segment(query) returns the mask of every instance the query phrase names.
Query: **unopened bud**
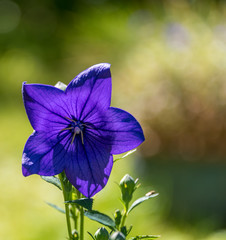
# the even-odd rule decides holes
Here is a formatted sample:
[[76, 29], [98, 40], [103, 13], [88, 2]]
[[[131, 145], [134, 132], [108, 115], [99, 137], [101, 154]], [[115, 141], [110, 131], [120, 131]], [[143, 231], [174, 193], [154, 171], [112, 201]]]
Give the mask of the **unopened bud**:
[[110, 240], [125, 240], [126, 239], [124, 234], [120, 232], [115, 232], [111, 235]]
[[135, 185], [136, 185], [134, 180], [130, 175], [126, 174], [121, 180], [120, 182], [120, 186], [122, 195], [122, 199], [125, 203], [129, 203], [131, 201], [133, 194], [133, 193], [135, 189]]
[[124, 227], [121, 227], [120, 231], [126, 236], [127, 234], [127, 230], [126, 226], [122, 226]]
[[55, 87], [64, 91], [65, 91], [67, 87], [68, 86], [63, 83], [59, 81], [55, 84]]
[[72, 232], [72, 239], [74, 240], [78, 240], [79, 238], [79, 236], [77, 230], [74, 229]]
[[120, 224], [122, 215], [120, 210], [118, 209], [117, 209], [114, 214], [114, 217], [116, 226], [119, 226]]
[[100, 228], [96, 231], [95, 236], [94, 234], [96, 240], [109, 240], [109, 234], [107, 230], [103, 227]]

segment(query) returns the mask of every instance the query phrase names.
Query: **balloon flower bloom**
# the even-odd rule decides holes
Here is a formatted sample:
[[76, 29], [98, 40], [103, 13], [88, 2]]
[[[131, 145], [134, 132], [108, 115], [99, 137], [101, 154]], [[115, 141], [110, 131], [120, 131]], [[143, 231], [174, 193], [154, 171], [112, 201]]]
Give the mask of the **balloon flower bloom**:
[[84, 71], [77, 76], [70, 82], [65, 91], [50, 85], [24, 83], [22, 90], [24, 104], [28, 118], [34, 130], [33, 134], [29, 137], [25, 145], [22, 158], [22, 171], [24, 176], [28, 176], [32, 174], [37, 174], [43, 176], [51, 176], [59, 174], [64, 171], [71, 184], [86, 197], [91, 197], [101, 190], [106, 184], [110, 175], [113, 164], [113, 154], [120, 154], [135, 148], [144, 141], [144, 136], [140, 125], [132, 115], [125, 111], [118, 108], [110, 107], [111, 99], [111, 91], [112, 85], [111, 81], [110, 64], [102, 63], [93, 66]]

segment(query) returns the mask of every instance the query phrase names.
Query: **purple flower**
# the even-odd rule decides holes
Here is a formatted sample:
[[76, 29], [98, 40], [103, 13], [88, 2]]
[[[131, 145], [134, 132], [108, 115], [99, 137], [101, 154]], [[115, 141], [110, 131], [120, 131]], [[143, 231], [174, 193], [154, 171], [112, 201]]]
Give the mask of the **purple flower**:
[[56, 175], [64, 171], [69, 180], [81, 193], [87, 197], [91, 197], [102, 189], [106, 184], [110, 175], [113, 163], [113, 158], [112, 154], [119, 154], [135, 148], [144, 141], [143, 133], [140, 125], [133, 116], [127, 112], [117, 108], [110, 107], [111, 97], [111, 83], [110, 64], [102, 63], [91, 67], [81, 73], [72, 80], [64, 91], [52, 86], [39, 84], [23, 84], [22, 90], [24, 103], [27, 114], [34, 131], [27, 141], [24, 150], [22, 160], [22, 171], [24, 176], [35, 174], [46, 176]]

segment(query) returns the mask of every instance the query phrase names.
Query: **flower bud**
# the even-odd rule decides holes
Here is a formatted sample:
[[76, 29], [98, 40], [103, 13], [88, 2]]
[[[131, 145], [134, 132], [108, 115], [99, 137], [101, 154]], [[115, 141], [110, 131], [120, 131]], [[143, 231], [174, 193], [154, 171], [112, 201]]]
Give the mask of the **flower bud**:
[[126, 239], [123, 233], [119, 232], [115, 232], [111, 235], [110, 240], [125, 240]]
[[77, 230], [74, 229], [72, 232], [72, 239], [74, 240], [78, 240], [79, 238], [79, 236]]
[[65, 91], [67, 87], [68, 86], [63, 83], [59, 81], [55, 84], [55, 87], [64, 91]]
[[126, 226], [122, 226], [124, 227], [121, 227], [120, 231], [126, 236], [127, 234], [127, 230]]
[[96, 231], [95, 236], [94, 234], [96, 240], [108, 240], [109, 238], [109, 234], [107, 230], [103, 227], [100, 228]]
[[133, 194], [133, 193], [135, 189], [135, 184], [136, 186], [134, 179], [130, 176], [127, 174], [121, 179], [120, 184], [120, 186], [122, 195], [122, 199], [125, 203], [129, 203], [131, 201]]
[[119, 226], [121, 221], [121, 216], [122, 218], [121, 211], [118, 209], [117, 209], [114, 214], [114, 217], [116, 226]]

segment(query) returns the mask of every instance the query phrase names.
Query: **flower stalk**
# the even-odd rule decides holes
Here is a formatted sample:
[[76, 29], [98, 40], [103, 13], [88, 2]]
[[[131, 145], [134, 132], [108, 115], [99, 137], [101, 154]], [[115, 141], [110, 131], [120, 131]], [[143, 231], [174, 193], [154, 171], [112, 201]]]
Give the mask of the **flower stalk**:
[[121, 224], [120, 229], [124, 226], [125, 226], [125, 222], [128, 214], [128, 208], [129, 204], [127, 202], [124, 207], [124, 212], [123, 212]]
[[[68, 236], [70, 240], [73, 239], [72, 235], [71, 224], [70, 219], [70, 215], [69, 204], [65, 203], [65, 210], [66, 220], [68, 232]], [[65, 189], [64, 178], [63, 173], [61, 173], [57, 176], [59, 176], [59, 179], [61, 183], [64, 199], [64, 202], [70, 200], [69, 197], [70, 195], [68, 193]]]
[[[84, 211], [83, 207], [79, 207], [80, 221], [80, 233], [79, 238], [80, 240], [84, 240]], [[83, 197], [81, 193], [76, 189], [77, 193], [78, 200], [79, 199]]]
[[82, 206], [80, 209], [80, 240], [84, 240], [84, 210]]

